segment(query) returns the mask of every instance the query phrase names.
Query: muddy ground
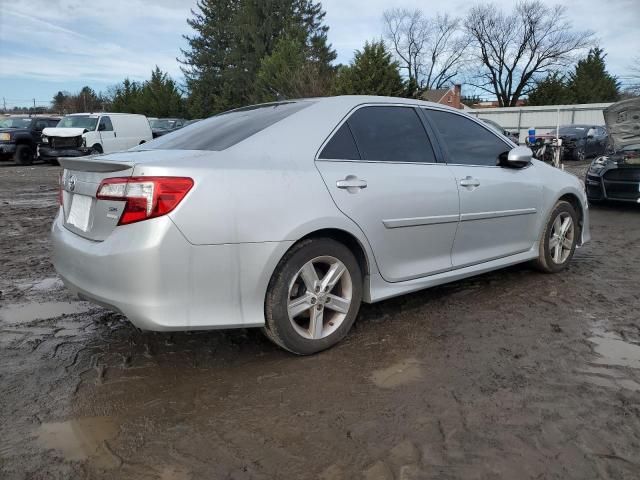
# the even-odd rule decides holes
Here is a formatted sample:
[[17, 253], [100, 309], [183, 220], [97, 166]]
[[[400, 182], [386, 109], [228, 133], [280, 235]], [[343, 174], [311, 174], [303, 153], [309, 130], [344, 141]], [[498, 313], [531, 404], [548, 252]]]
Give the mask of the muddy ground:
[[31, 167], [0, 166], [0, 479], [164, 479], [346, 479], [359, 478], [376, 479], [537, 479], [640, 478], [640, 208], [609, 205], [591, 209], [593, 243], [578, 251], [568, 271], [557, 275], [544, 275], [520, 266], [364, 307], [350, 336], [336, 348], [313, 357], [297, 358], [271, 345], [257, 330], [174, 334], [138, 332], [121, 316], [72, 298], [56, 277], [49, 259], [48, 231], [56, 208], [57, 167], [39, 165]]

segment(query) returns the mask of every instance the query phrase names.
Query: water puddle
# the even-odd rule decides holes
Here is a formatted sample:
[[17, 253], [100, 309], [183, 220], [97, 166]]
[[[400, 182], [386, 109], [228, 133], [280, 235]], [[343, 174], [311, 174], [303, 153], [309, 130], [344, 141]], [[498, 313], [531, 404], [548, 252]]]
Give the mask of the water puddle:
[[422, 376], [422, 370], [419, 362], [415, 359], [407, 359], [386, 368], [373, 371], [371, 378], [374, 384], [381, 388], [395, 388], [419, 380]]
[[110, 417], [89, 417], [60, 422], [43, 423], [37, 431], [37, 441], [40, 447], [48, 450], [52, 449], [60, 453], [68, 461], [83, 461], [89, 459], [96, 467], [105, 469], [116, 468], [121, 465], [121, 460], [109, 448], [106, 442], [113, 439], [118, 435], [119, 429], [116, 423]]
[[594, 331], [594, 335], [588, 339], [594, 344], [593, 349], [597, 356], [591, 363], [591, 366], [578, 372], [586, 382], [606, 388], [623, 389], [634, 391], [640, 391], [640, 383], [630, 376], [628, 371], [617, 367], [640, 368], [640, 346], [626, 341], [619, 335], [613, 332], [598, 329]]
[[86, 302], [46, 302], [40, 303], [17, 304], [4, 306], [0, 308], [0, 322], [7, 324], [19, 324], [41, 319], [48, 319], [70, 314], [80, 313], [88, 311], [92, 306]]
[[594, 351], [600, 356], [592, 363], [607, 365], [612, 365], [636, 368], [640, 368], [640, 346], [627, 342], [614, 332], [607, 332], [599, 331], [588, 340], [595, 344]]

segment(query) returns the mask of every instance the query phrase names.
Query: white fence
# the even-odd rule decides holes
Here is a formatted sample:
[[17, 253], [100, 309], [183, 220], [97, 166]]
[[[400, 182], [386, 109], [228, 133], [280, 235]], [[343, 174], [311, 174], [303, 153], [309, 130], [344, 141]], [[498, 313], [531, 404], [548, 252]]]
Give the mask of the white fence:
[[517, 107], [492, 108], [465, 110], [466, 113], [494, 121], [507, 130], [519, 132], [520, 143], [524, 143], [529, 128], [534, 127], [537, 133], [544, 133], [555, 128], [559, 121], [559, 125], [577, 124], [604, 125], [603, 110], [612, 103], [597, 103], [595, 104], [561, 105], [543, 106]]

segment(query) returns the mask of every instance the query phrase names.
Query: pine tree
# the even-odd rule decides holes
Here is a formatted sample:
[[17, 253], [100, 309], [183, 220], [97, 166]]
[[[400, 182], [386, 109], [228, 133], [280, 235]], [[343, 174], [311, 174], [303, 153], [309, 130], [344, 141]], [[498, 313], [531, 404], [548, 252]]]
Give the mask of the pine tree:
[[357, 50], [353, 60], [349, 66], [344, 66], [339, 69], [334, 88], [334, 94], [354, 94], [396, 96], [403, 94], [405, 87], [399, 72], [399, 66], [397, 62], [392, 60], [392, 56], [382, 41], [366, 42], [362, 51]]
[[602, 49], [596, 47], [590, 50], [587, 58], [579, 61], [575, 68], [575, 71], [569, 75], [568, 88], [570, 92], [570, 97], [573, 103], [586, 103], [613, 102], [618, 100], [620, 92], [620, 84], [616, 77], [612, 76], [606, 71], [605, 62], [606, 55]]
[[[330, 63], [336, 56], [327, 43], [326, 36], [327, 27], [322, 25], [324, 14], [320, 4], [309, 0], [198, 0], [198, 11], [193, 12], [194, 17], [187, 22], [195, 31], [195, 35], [185, 37], [190, 47], [183, 51], [183, 68], [189, 93], [189, 109], [194, 116], [204, 116], [250, 103], [265, 96], [263, 86], [257, 81], [264, 59], [272, 55], [282, 38], [298, 41], [305, 59], [315, 59], [318, 72], [332, 70]], [[280, 44], [280, 57], [286, 56], [290, 45]]]
[[571, 94], [564, 76], [558, 72], [554, 72], [547, 75], [545, 79], [538, 81], [528, 96], [528, 105], [558, 105], [570, 103], [572, 102]]

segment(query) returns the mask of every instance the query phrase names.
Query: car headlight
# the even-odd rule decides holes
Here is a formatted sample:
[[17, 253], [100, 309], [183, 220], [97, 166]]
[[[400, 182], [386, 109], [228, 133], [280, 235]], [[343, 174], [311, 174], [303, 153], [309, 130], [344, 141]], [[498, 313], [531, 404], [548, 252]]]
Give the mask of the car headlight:
[[48, 144], [48, 137], [43, 135], [41, 138], [42, 142], [43, 143]]
[[86, 137], [83, 136], [82, 139], [82, 146], [85, 147], [86, 147]]
[[0, 133], [0, 141], [10, 141], [11, 139], [11, 134], [9, 133]]

